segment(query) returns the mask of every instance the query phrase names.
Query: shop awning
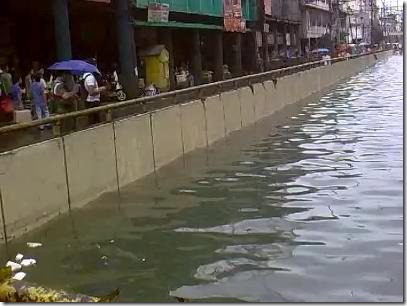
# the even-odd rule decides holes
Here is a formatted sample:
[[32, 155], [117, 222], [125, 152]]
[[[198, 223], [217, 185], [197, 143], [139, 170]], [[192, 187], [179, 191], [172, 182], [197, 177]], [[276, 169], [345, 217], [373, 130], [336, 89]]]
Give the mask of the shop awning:
[[156, 22], [149, 22], [145, 21], [133, 20], [133, 25], [137, 26], [158, 27], [182, 28], [201, 29], [203, 29], [223, 30], [223, 26], [214, 25], [198, 23], [188, 23], [172, 21], [166, 23]]

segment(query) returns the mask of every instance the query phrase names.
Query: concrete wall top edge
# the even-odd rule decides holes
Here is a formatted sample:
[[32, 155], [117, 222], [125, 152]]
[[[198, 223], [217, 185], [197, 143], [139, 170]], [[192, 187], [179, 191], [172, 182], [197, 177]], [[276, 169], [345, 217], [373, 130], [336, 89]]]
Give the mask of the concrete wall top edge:
[[3, 156], [12, 155], [22, 150], [29, 148], [46, 145], [46, 144], [56, 142], [58, 142], [62, 144], [62, 137], [58, 137], [52, 139], [41, 141], [41, 142], [28, 145], [16, 148], [8, 151], [2, 152], [0, 153], [0, 157]]
[[147, 113], [132, 115], [125, 118], [122, 118], [116, 121], [114, 121], [114, 124], [116, 124], [128, 121], [129, 120], [133, 120], [137, 118], [141, 118], [146, 116], [150, 116], [150, 112], [147, 112]]
[[191, 104], [199, 102], [200, 103], [202, 103], [202, 100], [200, 99], [197, 99], [183, 103], [179, 104], [182, 106], [187, 106]]

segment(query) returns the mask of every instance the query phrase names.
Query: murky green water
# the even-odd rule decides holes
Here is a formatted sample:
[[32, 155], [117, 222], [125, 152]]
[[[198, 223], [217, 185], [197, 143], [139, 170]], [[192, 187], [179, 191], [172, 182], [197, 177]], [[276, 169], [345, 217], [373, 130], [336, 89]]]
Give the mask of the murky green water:
[[[382, 62], [319, 97], [240, 132], [206, 151], [196, 152], [151, 176], [125, 188], [122, 192], [123, 200], [119, 202], [116, 194], [108, 194], [95, 203], [58, 220], [12, 244], [7, 251], [13, 258], [18, 251], [36, 258], [39, 264], [30, 270], [27, 280], [40, 284], [90, 294], [103, 294], [118, 286], [122, 292], [120, 302], [174, 302], [169, 293], [199, 301], [320, 301], [333, 302], [356, 301], [403, 301], [403, 163], [402, 150], [403, 138], [402, 57], [394, 56], [386, 62]], [[35, 249], [26, 249], [26, 241], [41, 241], [45, 246]]]

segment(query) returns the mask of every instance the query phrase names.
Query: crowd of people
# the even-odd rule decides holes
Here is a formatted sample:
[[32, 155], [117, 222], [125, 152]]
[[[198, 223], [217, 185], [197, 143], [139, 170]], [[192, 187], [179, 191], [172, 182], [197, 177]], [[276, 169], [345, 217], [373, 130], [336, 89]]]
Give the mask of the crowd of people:
[[[43, 119], [49, 117], [51, 113], [60, 114], [87, 108], [99, 107], [101, 103], [101, 93], [106, 92], [110, 86], [98, 86], [101, 82], [98, 75], [91, 73], [84, 73], [80, 75], [75, 75], [68, 71], [58, 71], [45, 73], [39, 62], [33, 62], [30, 71], [23, 77], [17, 68], [13, 67], [11, 70], [8, 64], [0, 66], [0, 97], [6, 97], [12, 101], [13, 110], [31, 109], [32, 113], [33, 119]], [[93, 115], [89, 117], [90, 124], [94, 124], [98, 122], [98, 116]], [[93, 65], [97, 64], [95, 59], [90, 59], [86, 61]], [[42, 126], [39, 128], [43, 129], [47, 126]]]

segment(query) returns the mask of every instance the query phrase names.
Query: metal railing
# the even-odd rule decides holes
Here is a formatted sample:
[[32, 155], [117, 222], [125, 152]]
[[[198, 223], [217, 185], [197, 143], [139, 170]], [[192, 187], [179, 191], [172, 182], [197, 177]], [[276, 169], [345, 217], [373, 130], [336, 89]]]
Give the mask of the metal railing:
[[[106, 121], [100, 123], [110, 122], [115, 119], [121, 119], [159, 109], [167, 106], [174, 105], [197, 99], [202, 99], [209, 96], [216, 95], [228, 90], [237, 89], [244, 86], [252, 86], [252, 84], [259, 83], [270, 80], [275, 80], [285, 75], [291, 74], [325, 65], [326, 60], [321, 60], [307, 63], [250, 75], [243, 76], [222, 81], [206, 84], [178, 90], [162, 93], [155, 96], [143, 97], [120, 102], [113, 103], [93, 108], [52, 116], [48, 118], [34, 121], [6, 126], [0, 128], [0, 136], [14, 132], [19, 132], [44, 125], [53, 124], [53, 137], [62, 136], [61, 123], [66, 120], [75, 119], [102, 112], [106, 114]], [[132, 106], [141, 106], [141, 109], [113, 119], [112, 111], [121, 109]], [[329, 60], [331, 64], [368, 55], [387, 51], [387, 49], [379, 51], [345, 57], [341, 57], [333, 58]], [[165, 105], [154, 108], [154, 105], [165, 99]], [[64, 134], [67, 134], [77, 130], [75, 129]], [[182, 99], [183, 94], [188, 99]], [[92, 127], [90, 124], [84, 128]], [[149, 110], [148, 105], [153, 106]], [[151, 102], [158, 102], [153, 104]]]

